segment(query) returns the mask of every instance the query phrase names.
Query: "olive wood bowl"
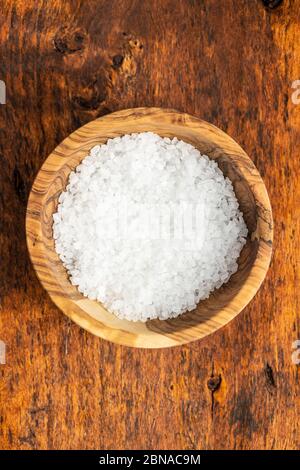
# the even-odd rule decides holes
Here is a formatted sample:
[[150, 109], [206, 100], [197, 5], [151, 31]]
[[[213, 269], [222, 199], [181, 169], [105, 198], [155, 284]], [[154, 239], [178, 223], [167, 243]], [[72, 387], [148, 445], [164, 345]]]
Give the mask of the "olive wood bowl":
[[[214, 332], [232, 320], [251, 300], [259, 288], [267, 272], [271, 256], [273, 235], [272, 212], [266, 188], [260, 175], [254, 164], [241, 147], [229, 136], [213, 125], [187, 114], [161, 108], [136, 108], [119, 111], [105, 116], [88, 123], [71, 134], [51, 153], [42, 166], [34, 182], [29, 199], [26, 218], [27, 243], [32, 262], [39, 279], [53, 301], [66, 315], [83, 328], [100, 337], [122, 345], [147, 348], [159, 348], [179, 345], [200, 339]], [[70, 283], [66, 270], [55, 251], [52, 231], [53, 215], [56, 211], [60, 193], [65, 189], [69, 174], [89, 152], [91, 148], [97, 144], [105, 143], [107, 139], [130, 133], [152, 131], [162, 136], [176, 137], [192, 144], [202, 152], [216, 161], [223, 172], [232, 182], [242, 212], [249, 231], [247, 242], [240, 255], [238, 262], [239, 268], [226, 284], [212, 293], [208, 299], [199, 303], [196, 309], [169, 320], [152, 320], [145, 323], [120, 320], [113, 314], [107, 311], [101, 303], [87, 299]]]

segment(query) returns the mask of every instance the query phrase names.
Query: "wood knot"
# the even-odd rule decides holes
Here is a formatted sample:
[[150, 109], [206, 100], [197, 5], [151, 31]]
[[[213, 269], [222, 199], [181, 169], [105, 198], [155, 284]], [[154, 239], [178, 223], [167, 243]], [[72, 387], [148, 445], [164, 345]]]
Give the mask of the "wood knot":
[[263, 3], [265, 7], [269, 8], [270, 9], [274, 9], [280, 5], [281, 4], [283, 0], [262, 0]]
[[276, 384], [272, 367], [267, 363], [266, 364], [264, 371], [266, 381], [266, 385], [269, 392], [272, 393], [273, 389], [276, 388]]
[[207, 386], [209, 390], [213, 393], [219, 389], [222, 381], [221, 375], [219, 374], [217, 375], [213, 375], [212, 378], [211, 376], [207, 382]]
[[107, 84], [103, 76], [99, 76], [96, 80], [89, 84], [81, 87], [81, 91], [79, 95], [73, 96], [73, 100], [76, 105], [81, 108], [85, 110], [97, 110], [102, 104], [106, 99], [106, 92]]
[[112, 59], [112, 64], [113, 68], [115, 68], [116, 69], [121, 67], [123, 63], [124, 59], [124, 56], [120, 54], [115, 55]]
[[83, 49], [84, 47], [85, 34], [81, 31], [74, 31], [66, 30], [66, 28], [62, 28], [61, 30], [57, 32], [53, 40], [54, 43], [54, 47], [56, 51], [62, 54], [71, 54]]

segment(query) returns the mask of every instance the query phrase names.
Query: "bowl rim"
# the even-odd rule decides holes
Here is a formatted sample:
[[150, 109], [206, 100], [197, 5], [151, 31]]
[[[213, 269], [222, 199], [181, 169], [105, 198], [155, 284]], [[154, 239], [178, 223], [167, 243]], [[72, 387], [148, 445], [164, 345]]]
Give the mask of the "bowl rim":
[[[148, 348], [160, 348], [181, 345], [203, 338], [222, 328], [235, 318], [253, 298], [259, 289], [267, 273], [272, 256], [273, 224], [272, 209], [266, 187], [255, 165], [246, 153], [234, 139], [214, 125], [189, 114], [171, 109], [152, 107], [139, 107], [116, 111], [91, 121], [77, 129], [66, 137], [50, 154], [44, 162], [34, 180], [28, 200], [26, 215], [26, 240], [31, 261], [38, 278], [52, 300], [60, 310], [82, 328], [97, 336], [121, 345]], [[217, 134], [226, 141], [233, 144], [239, 149], [240, 157], [254, 176], [257, 185], [259, 185], [260, 196], [268, 213], [267, 239], [258, 245], [258, 251], [245, 281], [231, 300], [220, 312], [229, 312], [228, 318], [222, 319], [220, 325], [211, 327], [207, 333], [200, 333], [199, 325], [187, 325], [177, 335], [167, 332], [159, 332], [147, 328], [147, 323], [143, 323], [134, 333], [135, 328], [127, 335], [125, 330], [118, 328], [119, 319], [105, 324], [87, 314], [82, 307], [84, 302], [84, 307], [91, 310], [93, 301], [85, 299], [78, 291], [78, 297], [76, 298], [49, 290], [49, 286], [44, 276], [46, 265], [47, 275], [54, 280], [54, 274], [48, 265], [41, 220], [42, 208], [36, 201], [36, 193], [42, 194], [41, 188], [45, 188], [45, 174], [55, 167], [55, 162], [58, 157], [64, 158], [63, 152], [70, 140], [80, 142], [80, 134], [87, 133], [92, 126], [96, 124], [101, 127], [113, 119], [122, 120], [132, 116], [136, 119], [152, 116], [153, 120], [165, 115], [178, 120], [174, 125], [188, 123], [195, 126], [195, 130], [200, 126], [204, 126]], [[46, 262], [41, 273], [41, 256]], [[257, 191], [254, 186], [250, 189], [255, 196]], [[239, 308], [235, 309], [232, 304], [239, 302]], [[261, 253], [259, 266], [256, 261]], [[155, 320], [161, 322], [169, 322], [169, 320]], [[259, 200], [255, 197], [256, 206]]]

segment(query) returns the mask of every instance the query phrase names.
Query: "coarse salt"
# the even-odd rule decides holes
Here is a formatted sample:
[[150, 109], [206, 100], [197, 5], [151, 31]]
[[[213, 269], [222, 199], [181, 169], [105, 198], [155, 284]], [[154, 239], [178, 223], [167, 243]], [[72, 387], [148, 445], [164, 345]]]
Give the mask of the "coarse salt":
[[145, 321], [156, 318], [163, 319], [171, 318], [196, 308], [197, 303], [229, 280], [238, 267], [237, 262], [240, 252], [246, 241], [247, 229], [230, 180], [223, 175], [216, 162], [203, 155], [191, 145], [176, 138], [163, 138], [148, 131], [110, 139], [103, 145], [98, 145], [91, 149], [90, 153], [70, 175], [66, 189], [60, 196], [57, 212], [53, 216], [53, 232], [56, 250], [68, 272], [70, 280], [84, 296], [102, 303], [110, 311], [120, 318], [135, 321]]

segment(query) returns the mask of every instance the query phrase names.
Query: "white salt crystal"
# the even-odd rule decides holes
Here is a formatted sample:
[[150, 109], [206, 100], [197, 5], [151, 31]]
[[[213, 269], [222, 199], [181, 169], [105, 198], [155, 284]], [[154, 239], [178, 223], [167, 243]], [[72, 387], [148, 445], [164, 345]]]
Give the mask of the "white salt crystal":
[[220, 287], [238, 268], [237, 259], [245, 243], [248, 232], [230, 181], [223, 174], [216, 163], [189, 144], [175, 138], [162, 138], [155, 134], [148, 132], [109, 139], [105, 145], [96, 145], [70, 176], [66, 190], [60, 195], [57, 213], [53, 215], [53, 234], [56, 250], [68, 272], [71, 281], [84, 296], [101, 302], [118, 317], [134, 321], [145, 321], [152, 318], [168, 319], [194, 309], [199, 301], [208, 297], [213, 290]]

